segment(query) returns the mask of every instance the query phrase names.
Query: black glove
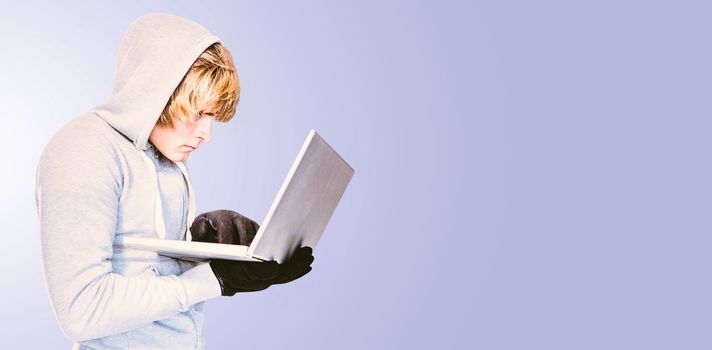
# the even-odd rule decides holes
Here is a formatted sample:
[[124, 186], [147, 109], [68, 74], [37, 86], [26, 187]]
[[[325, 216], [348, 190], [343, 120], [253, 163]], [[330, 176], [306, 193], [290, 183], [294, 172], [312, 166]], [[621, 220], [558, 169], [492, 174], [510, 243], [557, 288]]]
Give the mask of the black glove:
[[[210, 265], [221, 286], [222, 295], [231, 296], [238, 292], [246, 292], [263, 290], [274, 284], [280, 284], [287, 283], [303, 276], [309, 272], [314, 259], [311, 247], [303, 247], [296, 250], [288, 260], [281, 264], [275, 261], [255, 262], [215, 259], [211, 260]], [[228, 210], [218, 210], [198, 215], [191, 226], [192, 241], [216, 243], [250, 245], [260, 225], [236, 212]]]
[[263, 290], [274, 284], [281, 284], [290, 282], [303, 276], [312, 270], [311, 265], [314, 259], [311, 247], [301, 247], [295, 251], [293, 255], [285, 262], [280, 264], [275, 261], [255, 262], [215, 259], [210, 261], [210, 265], [221, 286], [221, 291], [223, 296], [231, 296], [238, 292], [247, 292]]
[[193, 241], [230, 244], [235, 244], [249, 246], [257, 233], [259, 226], [256, 222], [234, 211], [228, 210], [217, 210], [198, 215], [193, 222], [190, 229]]

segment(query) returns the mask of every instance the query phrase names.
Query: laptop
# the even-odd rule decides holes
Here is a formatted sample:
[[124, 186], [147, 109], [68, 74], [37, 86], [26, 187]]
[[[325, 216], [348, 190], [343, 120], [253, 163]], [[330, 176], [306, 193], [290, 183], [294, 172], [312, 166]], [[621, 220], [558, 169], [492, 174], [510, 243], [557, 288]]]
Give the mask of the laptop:
[[119, 247], [152, 251], [158, 254], [186, 260], [224, 259], [248, 261], [263, 261], [274, 260], [282, 264], [299, 247], [308, 246], [314, 249], [354, 173], [353, 168], [330, 147], [314, 130], [310, 130], [303, 144], [265, 218], [250, 246], [160, 239], [154, 238], [122, 237], [118, 241]]

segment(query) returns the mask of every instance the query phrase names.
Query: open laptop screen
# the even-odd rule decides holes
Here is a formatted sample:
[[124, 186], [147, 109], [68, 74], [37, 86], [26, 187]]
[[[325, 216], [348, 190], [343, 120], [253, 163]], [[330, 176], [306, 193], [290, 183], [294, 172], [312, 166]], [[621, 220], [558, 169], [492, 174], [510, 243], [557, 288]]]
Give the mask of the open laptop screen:
[[291, 168], [247, 253], [253, 257], [265, 260], [275, 260], [281, 263], [287, 259], [292, 252], [301, 246], [315, 247], [354, 173], [353, 169], [313, 130], [311, 130]]

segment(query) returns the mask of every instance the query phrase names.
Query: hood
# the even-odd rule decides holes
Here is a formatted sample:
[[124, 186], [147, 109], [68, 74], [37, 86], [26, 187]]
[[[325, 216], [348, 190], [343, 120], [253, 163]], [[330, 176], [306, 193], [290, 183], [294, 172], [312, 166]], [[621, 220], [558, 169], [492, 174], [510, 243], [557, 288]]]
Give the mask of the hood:
[[203, 26], [185, 18], [163, 13], [152, 13], [141, 16], [131, 23], [119, 47], [113, 87], [107, 100], [101, 105], [95, 108], [94, 112], [114, 128], [130, 139], [141, 150], [146, 150], [149, 135], [170, 97], [188, 70], [201, 53], [212, 44], [221, 41], [218, 37], [212, 34]]

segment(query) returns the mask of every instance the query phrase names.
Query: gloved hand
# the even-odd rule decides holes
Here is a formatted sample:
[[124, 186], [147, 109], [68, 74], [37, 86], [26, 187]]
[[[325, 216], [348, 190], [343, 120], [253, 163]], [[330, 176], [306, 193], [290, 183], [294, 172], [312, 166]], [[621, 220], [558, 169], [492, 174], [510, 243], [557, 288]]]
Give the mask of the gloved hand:
[[[303, 247], [296, 250], [288, 260], [281, 264], [275, 261], [255, 262], [215, 259], [210, 261], [210, 265], [220, 284], [223, 296], [231, 296], [238, 292], [246, 292], [263, 290], [274, 284], [280, 284], [287, 283], [303, 276], [311, 271], [311, 264], [314, 259], [311, 247]], [[192, 241], [233, 244], [250, 245], [260, 225], [236, 212], [229, 210], [218, 210], [204, 213], [196, 217], [191, 227]]]
[[256, 222], [234, 211], [228, 210], [217, 210], [198, 215], [193, 222], [190, 229], [193, 241], [214, 243], [235, 244], [249, 246], [257, 233], [259, 226]]
[[238, 292], [245, 292], [258, 291], [266, 289], [271, 285], [287, 283], [297, 279], [307, 274], [312, 269], [310, 265], [313, 261], [312, 248], [308, 247], [301, 247], [295, 251], [289, 259], [284, 263], [280, 264], [275, 261], [255, 262], [215, 259], [210, 261], [210, 265], [221, 286], [221, 291], [223, 296], [231, 296]]

